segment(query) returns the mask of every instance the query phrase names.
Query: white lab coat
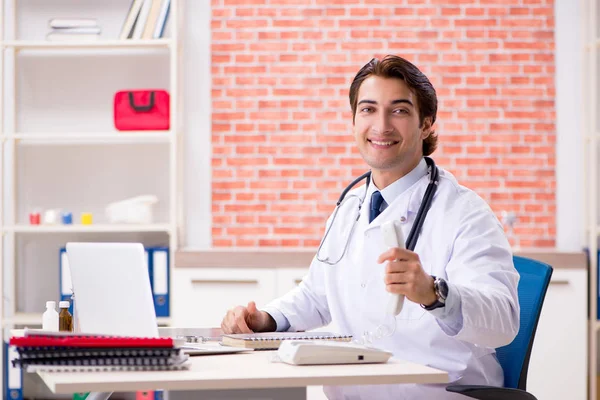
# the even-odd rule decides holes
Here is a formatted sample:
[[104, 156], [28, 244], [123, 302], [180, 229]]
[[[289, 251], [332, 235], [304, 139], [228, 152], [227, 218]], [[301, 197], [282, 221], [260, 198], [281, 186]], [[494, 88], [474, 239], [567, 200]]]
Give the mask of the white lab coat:
[[[440, 183], [415, 248], [426, 273], [445, 278], [449, 284], [449, 296], [446, 307], [429, 312], [406, 299], [401, 314], [396, 317], [396, 328], [393, 335], [374, 341], [373, 345], [393, 352], [395, 357], [449, 371], [451, 383], [503, 386], [503, 372], [497, 361], [494, 348], [511, 343], [519, 328], [519, 307], [517, 295], [518, 274], [514, 268], [511, 249], [501, 225], [487, 204], [472, 191], [460, 185], [450, 173], [440, 168]], [[345, 256], [337, 265], [331, 266], [313, 259], [308, 273], [298, 287], [264, 307], [266, 311], [276, 309], [288, 319], [291, 331], [311, 330], [331, 324], [339, 332], [361, 338], [365, 331], [374, 332], [384, 319], [384, 312], [390, 294], [385, 290], [384, 277], [385, 264], [377, 264], [376, 260], [386, 249], [381, 237], [380, 224], [391, 219], [403, 221], [403, 235], [407, 238], [427, 186], [429, 176], [425, 175], [394, 200], [371, 224], [368, 220], [370, 195], [375, 188], [371, 184]], [[464, 400], [464, 396], [447, 392], [444, 385], [374, 385], [358, 386], [324, 387], [329, 399], [449, 399]], [[341, 207], [320, 254], [339, 255], [357, 211], [355, 207]], [[449, 308], [459, 308], [451, 315], [459, 315], [463, 321], [443, 319], [450, 312]], [[365, 190], [364, 185], [349, 192], [362, 196]]]

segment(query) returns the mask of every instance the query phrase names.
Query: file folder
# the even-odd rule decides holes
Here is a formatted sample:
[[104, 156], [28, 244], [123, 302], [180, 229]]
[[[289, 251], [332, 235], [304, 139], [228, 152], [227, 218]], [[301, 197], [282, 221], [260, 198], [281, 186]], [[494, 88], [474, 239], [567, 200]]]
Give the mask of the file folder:
[[19, 356], [15, 346], [9, 346], [7, 342], [4, 342], [5, 368], [4, 379], [6, 386], [5, 398], [11, 400], [23, 400], [23, 388], [22, 390], [23, 374], [21, 368], [18, 366], [13, 366], [12, 362], [13, 358], [18, 360]]
[[170, 317], [170, 297], [169, 290], [170, 284], [169, 261], [169, 251], [168, 247], [152, 247], [148, 249], [150, 256], [150, 265], [149, 263], [151, 285], [153, 293], [156, 316], [159, 317]]

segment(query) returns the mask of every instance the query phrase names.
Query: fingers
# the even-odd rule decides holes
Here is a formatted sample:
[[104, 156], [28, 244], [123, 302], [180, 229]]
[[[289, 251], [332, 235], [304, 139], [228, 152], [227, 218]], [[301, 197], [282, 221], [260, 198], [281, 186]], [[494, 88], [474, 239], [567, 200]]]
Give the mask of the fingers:
[[421, 269], [421, 265], [419, 261], [389, 261], [386, 266], [385, 269], [386, 274], [395, 273], [409, 272], [413, 272], [417, 271]]
[[248, 326], [246, 321], [247, 315], [248, 317], [248, 312], [247, 308], [243, 307], [239, 307], [235, 309], [234, 314], [234, 322], [238, 329], [239, 333], [252, 333], [252, 331]]
[[224, 333], [228, 334], [237, 333], [250, 333], [254, 332], [248, 327], [246, 320], [249, 314], [247, 308], [242, 306], [240, 306], [228, 311], [226, 315], [221, 324], [221, 327]]
[[394, 248], [390, 248], [379, 256], [377, 262], [381, 264], [386, 261], [403, 260], [411, 261], [420, 260], [417, 254], [411, 251], [406, 249]]
[[236, 330], [235, 326], [233, 323], [234, 319], [232, 310], [229, 310], [226, 314], [221, 323], [221, 330], [222, 328], [224, 334], [230, 334], [237, 333]]
[[413, 285], [411, 284], [388, 284], [390, 285], [386, 285], [386, 291], [391, 292], [389, 293], [407, 295], [411, 292], [409, 285]]
[[397, 284], [405, 284], [409, 282], [414, 282], [416, 274], [412, 272], [401, 272], [399, 273], [390, 273], [386, 274], [384, 278], [384, 282], [386, 285]]
[[247, 308], [250, 315], [254, 315], [257, 311], [256, 305], [254, 301], [250, 301]]

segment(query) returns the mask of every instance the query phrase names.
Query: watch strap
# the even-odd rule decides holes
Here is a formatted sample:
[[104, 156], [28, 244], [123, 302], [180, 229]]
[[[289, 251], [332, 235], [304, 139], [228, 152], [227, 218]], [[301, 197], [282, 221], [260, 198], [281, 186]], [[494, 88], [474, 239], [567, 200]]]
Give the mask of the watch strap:
[[[436, 300], [433, 304], [429, 305], [425, 305], [421, 304], [422, 308], [423, 308], [428, 311], [431, 311], [441, 307], [445, 307], [445, 303], [440, 301], [437, 297]], [[434, 290], [436, 293], [436, 298], [437, 296], [437, 289], [435, 286], [435, 284], [437, 277], [433, 275], [431, 275], [434, 281]]]

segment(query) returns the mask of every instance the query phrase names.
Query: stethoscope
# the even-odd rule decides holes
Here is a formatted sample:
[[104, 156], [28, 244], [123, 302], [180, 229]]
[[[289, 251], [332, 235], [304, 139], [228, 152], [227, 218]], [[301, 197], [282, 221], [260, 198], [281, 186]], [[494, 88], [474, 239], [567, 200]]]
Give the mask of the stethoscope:
[[[344, 256], [346, 252], [355, 227], [360, 217], [362, 206], [365, 200], [369, 185], [371, 181], [371, 171], [368, 171], [351, 182], [342, 192], [336, 204], [336, 208], [330, 224], [317, 251], [316, 259], [321, 262], [331, 265], [336, 265]], [[333, 261], [328, 256], [322, 257], [319, 255], [322, 247], [326, 240], [330, 231], [334, 224], [337, 214], [349, 191], [360, 182], [366, 179], [366, 184], [363, 196], [359, 201], [358, 212], [345, 244], [343, 251], [340, 257]], [[430, 207], [436, 190], [439, 183], [439, 171], [433, 160], [429, 157], [424, 157], [429, 169], [430, 179], [415, 220], [405, 244], [408, 250], [413, 251], [416, 245], [418, 236]]]

